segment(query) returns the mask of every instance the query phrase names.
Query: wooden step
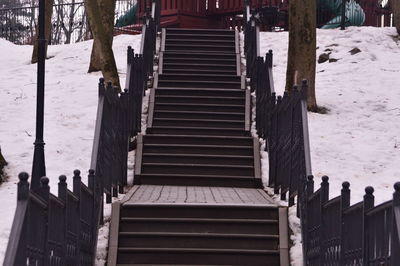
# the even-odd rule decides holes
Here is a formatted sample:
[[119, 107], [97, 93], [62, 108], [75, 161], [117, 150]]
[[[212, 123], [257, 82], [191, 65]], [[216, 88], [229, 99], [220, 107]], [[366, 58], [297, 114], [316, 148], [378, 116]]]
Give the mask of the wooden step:
[[215, 64], [222, 63], [228, 65], [236, 66], [236, 59], [232, 58], [233, 59], [225, 59], [213, 58], [210, 56], [212, 58], [196, 58], [195, 56], [182, 58], [176, 56], [172, 57], [172, 55], [168, 56], [164, 55], [163, 59], [163, 63], [191, 63], [195, 62], [205, 64]]
[[216, 39], [233, 40], [235, 39], [235, 35], [231, 34], [222, 34], [216, 33], [212, 34], [208, 33], [184, 33], [176, 33], [168, 32], [167, 37], [168, 38], [172, 38], [176, 39], [176, 38], [195, 39], [209, 39], [207, 38]]
[[233, 128], [217, 128], [205, 127], [201, 128], [195, 127], [180, 127], [160, 126], [155, 126], [146, 129], [149, 134], [160, 134], [183, 135], [197, 135], [201, 134], [205, 135], [226, 136], [248, 136], [250, 133], [241, 129]]
[[239, 177], [244, 176], [254, 176], [254, 165], [243, 165], [223, 164], [219, 164], [179, 163], [156, 163], [142, 162], [141, 174], [178, 174], [203, 175], [226, 176], [226, 175]]
[[191, 80], [193, 81], [187, 80], [172, 79], [170, 80], [160, 79], [158, 82], [158, 87], [179, 87], [200, 88], [207, 88], [211, 87], [220, 88], [239, 89], [243, 86], [242, 85], [240, 81], [221, 81], [212, 79], [208, 80]]
[[166, 43], [165, 48], [166, 51], [190, 51], [199, 52], [216, 53], [231, 54], [235, 54], [237, 48], [233, 45], [221, 44], [216, 45], [210, 44], [211, 45], [205, 44], [182, 44], [178, 43], [170, 44]]
[[223, 68], [215, 69], [210, 69], [206, 67], [203, 68], [205, 69], [197, 69], [185, 68], [181, 68], [181, 69], [168, 66], [169, 67], [164, 67], [163, 72], [165, 74], [170, 73], [174, 74], [175, 73], [196, 73], [213, 74], [217, 73], [222, 74], [228, 74], [235, 75], [237, 74], [237, 70], [233, 68], [229, 69]]
[[169, 57], [182, 59], [189, 58], [204, 59], [219, 60], [223, 60], [221, 61], [228, 60], [235, 60], [235, 62], [237, 58], [236, 54], [219, 54], [203, 52], [193, 52], [195, 51], [188, 52], [182, 51], [178, 52], [170, 51], [166, 51], [162, 53], [164, 58], [165, 59], [171, 58]]
[[120, 232], [119, 237], [119, 247], [156, 248], [195, 248], [236, 249], [258, 249], [277, 250], [279, 245], [279, 235], [247, 234], [238, 234], [216, 233], [207, 233], [167, 232]]
[[235, 32], [234, 30], [218, 29], [194, 29], [174, 28], [167, 28], [166, 31], [167, 36], [170, 34], [197, 34], [216, 35], [235, 36]]
[[187, 153], [191, 154], [195, 153], [196, 154], [233, 155], [253, 156], [253, 147], [248, 145], [244, 146], [234, 145], [212, 145], [196, 144], [198, 145], [190, 144], [149, 144], [145, 143], [143, 149], [143, 153], [155, 153], [159, 152], [164, 153], [178, 154]]
[[223, 155], [219, 155], [199, 154], [180, 154], [158, 153], [145, 153], [142, 157], [142, 163], [179, 163], [202, 164], [219, 164], [224, 165], [228, 164], [254, 166], [254, 156]]
[[253, 146], [253, 141], [254, 141], [252, 137], [246, 137], [224, 136], [218, 136], [196, 135], [144, 135], [144, 142], [147, 144], [179, 144], [202, 145], [228, 145], [249, 146]]
[[245, 111], [245, 106], [242, 104], [210, 104], [188, 103], [161, 103], [155, 102], [155, 111], [169, 110], [172, 111], [195, 111], [218, 112], [227, 112], [244, 113]]
[[237, 82], [241, 82], [241, 77], [239, 76], [234, 75], [214, 74], [189, 73], [178, 73], [172, 74], [168, 73], [166, 74], [160, 74], [158, 80], [159, 78], [159, 82], [162, 81], [176, 80], [187, 81], [194, 81], [198, 82], [205, 81], [216, 81]]
[[121, 217], [163, 218], [185, 218], [230, 219], [255, 219], [278, 220], [278, 206], [258, 205], [239, 205], [197, 204], [169, 204], [137, 203], [132, 203], [126, 202], [121, 209]]
[[155, 91], [156, 96], [162, 95], [169, 96], [194, 96], [217, 97], [245, 97], [245, 90], [239, 89], [231, 89], [209, 88], [171, 88], [166, 87], [162, 88], [157, 88]]
[[215, 249], [183, 248], [118, 248], [118, 263], [163, 263], [171, 265], [194, 262], [194, 261], [200, 265], [214, 263], [220, 264], [241, 265], [258, 265], [275, 266], [279, 265], [279, 251], [271, 250], [230, 249]]
[[255, 179], [254, 176], [237, 176], [217, 175], [175, 174], [161, 174], [144, 173], [142, 174], [135, 175], [134, 184], [160, 185], [183, 186], [208, 186], [231, 187], [254, 188], [258, 188], [261, 186], [261, 182], [259, 179]]
[[181, 63], [182, 62], [175, 63], [177, 62], [171, 63], [166, 63], [166, 61], [163, 65], [163, 71], [166, 71], [170, 69], [180, 69], [201, 70], [214, 70], [235, 71], [236, 74], [237, 69], [236, 65], [228, 64], [224, 64], [224, 62], [215, 63], [211, 64], [212, 63], [193, 62]]
[[167, 35], [167, 37], [165, 43], [167, 47], [170, 45], [194, 45], [194, 46], [198, 45], [219, 46], [224, 46], [232, 48], [230, 49], [235, 49], [235, 39], [211, 39], [213, 38], [205, 39], [199, 39], [201, 38], [194, 39], [190, 39], [179, 37], [177, 36], [173, 38]]
[[[222, 112], [215, 112], [195, 111], [191, 111], [190, 114], [190, 118], [199, 119], [220, 120], [243, 120], [245, 119], [245, 115], [244, 113]], [[158, 111], [154, 112], [154, 118], [171, 118], [175, 119], [184, 118], [188, 117], [188, 113], [185, 111], [169, 111], [165, 110], [163, 111]]]
[[198, 232], [207, 233], [244, 234], [266, 234], [275, 235], [279, 233], [278, 223], [278, 219], [247, 219], [249, 218], [237, 219], [211, 218], [162, 218], [122, 217], [120, 224], [120, 232], [128, 232], [132, 231], [139, 232], [152, 232], [160, 230], [164, 232], [183, 232], [194, 233]]
[[162, 126], [186, 127], [199, 127], [197, 128], [206, 127], [231, 128], [235, 128], [244, 130], [245, 124], [245, 120], [220, 120], [202, 119], [186, 118], [188, 119], [181, 118], [177, 119], [163, 118], [153, 118], [153, 127]]

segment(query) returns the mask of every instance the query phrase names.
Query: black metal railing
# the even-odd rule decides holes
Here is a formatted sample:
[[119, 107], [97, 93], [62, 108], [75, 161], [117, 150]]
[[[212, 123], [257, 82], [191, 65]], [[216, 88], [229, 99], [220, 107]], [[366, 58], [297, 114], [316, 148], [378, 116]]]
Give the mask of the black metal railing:
[[139, 54], [135, 54], [132, 48], [128, 46], [128, 58], [127, 85], [126, 84], [129, 97], [129, 126], [130, 124], [129, 133], [131, 138], [134, 138], [137, 134], [141, 132], [142, 110], [143, 97], [146, 88], [145, 84], [147, 80], [144, 73], [145, 73], [144, 61], [143, 56]]
[[157, 31], [154, 17], [157, 12], [152, 12], [153, 16], [148, 17], [144, 32], [147, 36], [142, 43], [143, 55], [135, 55], [131, 47], [128, 48], [128, 62], [126, 89], [122, 92], [110, 82], [105, 83], [104, 79], [100, 79], [99, 86], [99, 97], [93, 147], [87, 186], [81, 182], [80, 171], [74, 171], [72, 192], [68, 190], [65, 176], [60, 176], [58, 196], [53, 195], [50, 191], [48, 177], [42, 177], [38, 188], [29, 187], [28, 174], [22, 172], [19, 176], [17, 206], [5, 257], [4, 264], [16, 266], [25, 265], [94, 265], [98, 234], [98, 227], [103, 221], [103, 215], [104, 193], [106, 197], [106, 203], [111, 203], [112, 197], [123, 192], [123, 188], [127, 185], [127, 165], [130, 142], [141, 130], [142, 103], [147, 81], [152, 74], [152, 67], [156, 44]]
[[[329, 185], [327, 177], [323, 177], [321, 187], [314, 192], [314, 184], [312, 176], [307, 113], [307, 81], [303, 81], [299, 89], [296, 85], [291, 92], [285, 92], [283, 96], [276, 96], [274, 92], [272, 70], [272, 51], [268, 52], [265, 58], [258, 57], [256, 49], [258, 40], [254, 35], [258, 33], [250, 26], [250, 18], [246, 25], [245, 36], [245, 49], [250, 85], [256, 96], [256, 129], [258, 136], [266, 141], [266, 148], [269, 160], [269, 181], [268, 186], [273, 188], [275, 194], [280, 194], [282, 200], [288, 199], [289, 206], [293, 206], [297, 201], [298, 215], [301, 221], [304, 265], [308, 266], [331, 265], [397, 265], [400, 260], [400, 182], [395, 184], [395, 192], [392, 200], [374, 207], [373, 187], [366, 188], [366, 193], [362, 202], [350, 206], [350, 196], [349, 183], [345, 182], [340, 196], [329, 200]], [[257, 16], [253, 13], [252, 17]]]
[[255, 13], [253, 12], [251, 16], [247, 18], [244, 29], [244, 49], [246, 60], [246, 77], [252, 78], [254, 74], [254, 69], [257, 61], [257, 57], [260, 55], [259, 44], [259, 22], [257, 18]]
[[398, 216], [400, 203], [400, 182], [394, 185], [393, 199], [374, 207], [373, 187], [366, 187], [363, 201], [350, 206], [350, 185], [347, 181], [343, 183], [340, 195], [329, 200], [329, 188], [328, 177], [323, 176], [320, 188], [315, 191], [313, 177], [309, 176], [307, 182], [307, 192], [305, 196], [307, 202], [306, 227], [302, 229], [307, 237], [303, 244], [305, 248], [305, 265], [396, 265], [400, 260], [400, 221]]
[[105, 86], [104, 79], [100, 79], [99, 86], [99, 102], [98, 107], [94, 141], [92, 153], [91, 168], [94, 169], [99, 180], [99, 191], [103, 191], [106, 195], [106, 202], [111, 204], [111, 197], [123, 192], [123, 187], [127, 185], [127, 160], [129, 144], [129, 103], [129, 97], [127, 92], [120, 92], [120, 88], [113, 87], [110, 81]]
[[142, 29], [142, 38], [140, 54], [142, 54], [143, 57], [144, 73], [146, 81], [152, 76], [154, 71], [153, 68], [154, 60], [156, 52], [157, 29], [157, 25], [154, 18], [150, 10], [143, 19], [144, 23]]
[[98, 180], [93, 170], [88, 171], [89, 187], [81, 182], [80, 171], [75, 169], [73, 179], [73, 191], [68, 190], [65, 176], [60, 176], [58, 187], [58, 197], [50, 192], [49, 181], [48, 177], [42, 177], [40, 187], [35, 191], [29, 188], [28, 173], [21, 173], [19, 177], [16, 212], [4, 261], [4, 265], [93, 265], [96, 252], [97, 231], [96, 200], [95, 186]]
[[[51, 35], [49, 37], [49, 44], [59, 44], [80, 42], [91, 38], [91, 34], [85, 7], [84, 2], [75, 2], [70, 3], [56, 4], [53, 6]], [[27, 7], [5, 8], [0, 8], [0, 37], [16, 44], [33, 44], [35, 40], [35, 36], [37, 23], [38, 6], [31, 6]], [[133, 7], [134, 2], [130, 0], [117, 0], [115, 10], [115, 21], [122, 15], [129, 11]]]

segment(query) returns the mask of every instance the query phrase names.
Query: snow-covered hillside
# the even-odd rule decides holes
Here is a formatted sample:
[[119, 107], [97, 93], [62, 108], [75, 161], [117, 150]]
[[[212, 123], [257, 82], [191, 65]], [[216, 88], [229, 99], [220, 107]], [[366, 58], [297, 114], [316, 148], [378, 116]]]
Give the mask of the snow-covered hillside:
[[[312, 164], [316, 182], [319, 183], [322, 175], [330, 176], [331, 192], [339, 193], [343, 181], [351, 182], [352, 202], [359, 201], [364, 193], [365, 186], [372, 185], [375, 189], [376, 202], [381, 202], [390, 199], [393, 191], [393, 185], [396, 181], [400, 181], [400, 152], [400, 40], [394, 28], [352, 27], [344, 31], [336, 30], [318, 30], [317, 55], [331, 52], [330, 57], [338, 60], [337, 62], [317, 64], [316, 92], [318, 104], [329, 109], [328, 114], [321, 114], [309, 113]], [[288, 32], [280, 33], [263, 33], [261, 39], [261, 52], [265, 53], [271, 48], [274, 52], [274, 70], [275, 88], [280, 95], [284, 91], [285, 84]], [[350, 50], [357, 48], [362, 51], [351, 56]]]
[[[92, 148], [98, 98], [98, 80], [101, 76], [100, 72], [87, 74], [92, 44], [92, 40], [71, 45], [49, 46], [48, 59], [46, 63], [45, 136], [44, 134], [47, 174], [49, 178], [52, 192], [57, 193], [58, 175], [65, 174], [71, 178], [73, 169], [81, 169], [83, 180], [86, 183], [86, 172], [89, 168]], [[30, 59], [32, 51], [32, 46], [17, 46], [0, 39], [0, 75], [1, 79], [0, 88], [0, 144], [3, 153], [9, 164], [6, 170], [10, 180], [0, 186], [0, 265], [2, 263], [7, 244], [16, 205], [17, 174], [22, 171], [31, 172], [33, 153], [33, 144], [35, 137], [36, 75], [36, 65], [30, 65]], [[127, 46], [131, 45], [136, 51], [139, 51], [141, 36], [116, 36], [113, 47], [120, 76], [121, 84], [125, 84]], [[69, 178], [69, 186], [73, 184]]]
[[[376, 188], [376, 203], [390, 199], [393, 191], [392, 185], [400, 179], [400, 77], [400, 43], [393, 28], [377, 28], [362, 27], [345, 30], [318, 30], [318, 56], [327, 49], [331, 50], [330, 58], [338, 59], [337, 62], [318, 64], [317, 69], [317, 100], [319, 105], [329, 108], [329, 114], [310, 114], [311, 149], [313, 169], [317, 184], [322, 174], [330, 177], [331, 197], [336, 196], [341, 187], [341, 183], [346, 180], [351, 182], [352, 198], [353, 203], [360, 200], [365, 186], [372, 185]], [[89, 167], [97, 102], [97, 83], [100, 73], [86, 74], [92, 42], [84, 42], [76, 44], [50, 47], [46, 73], [45, 138], [47, 174], [51, 180], [52, 192], [56, 191], [59, 174], [67, 174], [70, 178], [74, 169], [78, 168], [85, 172]], [[29, 64], [31, 53], [31, 46], [16, 46], [0, 39], [0, 138], [0, 145], [9, 165], [6, 170], [10, 180], [0, 186], [0, 264], [2, 262], [7, 243], [16, 204], [16, 188], [17, 176], [20, 171], [30, 172], [33, 152], [36, 94], [36, 66]], [[262, 33], [261, 40], [262, 53], [266, 53], [269, 49], [274, 49], [274, 69], [275, 87], [279, 94], [284, 90], [287, 58], [287, 33]], [[117, 36], [114, 42], [114, 50], [123, 85], [126, 68], [126, 46], [131, 45], [137, 50], [139, 46], [140, 36]], [[348, 52], [354, 48], [358, 48], [362, 51], [353, 56]]]
[[[316, 92], [318, 105], [330, 109], [327, 114], [309, 113], [309, 120], [312, 164], [316, 189], [323, 175], [330, 176], [330, 198], [340, 195], [341, 183], [345, 181], [350, 182], [352, 204], [362, 200], [366, 186], [374, 186], [375, 204], [392, 199], [393, 184], [400, 179], [400, 41], [394, 28], [352, 27], [344, 31], [336, 30], [318, 30], [317, 57], [323, 53], [330, 53], [330, 58], [339, 61], [317, 64]], [[278, 94], [282, 94], [285, 87], [285, 77], [286, 73], [288, 32], [280, 33], [261, 33], [261, 51], [263, 55], [271, 48], [274, 52], [274, 72], [275, 88]], [[292, 266], [303, 266], [299, 222], [295, 215], [295, 208], [291, 208], [290, 224], [295, 234], [292, 238], [295, 244], [291, 251]], [[268, 180], [268, 161], [267, 154], [263, 152], [263, 179]], [[361, 52], [353, 55], [349, 52], [357, 47]]]

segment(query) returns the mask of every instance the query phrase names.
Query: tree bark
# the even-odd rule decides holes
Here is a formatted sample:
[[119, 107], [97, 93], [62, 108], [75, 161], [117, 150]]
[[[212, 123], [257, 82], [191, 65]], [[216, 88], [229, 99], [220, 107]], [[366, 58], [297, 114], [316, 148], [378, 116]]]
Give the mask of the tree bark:
[[4, 157], [1, 152], [1, 146], [0, 148], [0, 183], [2, 183], [5, 179], [4, 167], [8, 164], [7, 163]]
[[[54, 0], [45, 0], [45, 35], [47, 40], [46, 45], [46, 58], [47, 56], [47, 50], [49, 41], [51, 37], [51, 33], [52, 21], [51, 22], [52, 17]], [[38, 45], [37, 41], [35, 41], [32, 56], [31, 62], [32, 64], [37, 63], [38, 59], [37, 54], [38, 49]], [[35, 40], [37, 40], [38, 34], [38, 25], [36, 28]]]
[[398, 33], [400, 34], [400, 2], [397, 0], [392, 0], [391, 3], [392, 8], [393, 12], [393, 21], [394, 25], [396, 28]]
[[289, 3], [289, 39], [288, 60], [286, 80], [286, 90], [291, 92], [294, 85], [301, 85], [301, 80], [306, 79], [308, 80], [309, 87], [308, 92], [308, 109], [311, 111], [317, 111], [318, 109], [316, 101], [315, 86], [316, 64], [316, 0], [291, 0]]
[[[100, 8], [96, 0], [86, 0], [85, 3], [86, 8], [92, 33], [94, 38], [94, 42], [98, 44], [95, 50], [100, 54], [101, 64], [101, 68], [103, 76], [106, 80], [112, 81], [113, 85], [120, 88], [119, 78], [114, 56], [111, 44], [107, 35], [106, 27], [104, 25], [101, 17]], [[113, 8], [112, 11], [108, 10], [103, 10], [106, 12], [115, 13]]]
[[[115, 10], [116, 0], [97, 0], [98, 5], [101, 13], [101, 19], [105, 29], [106, 35], [111, 46], [113, 42], [113, 35]], [[98, 46], [99, 46], [98, 40], [95, 39], [93, 43], [90, 63], [88, 71], [89, 73], [99, 71], [102, 69], [101, 59], [101, 55], [100, 55]]]

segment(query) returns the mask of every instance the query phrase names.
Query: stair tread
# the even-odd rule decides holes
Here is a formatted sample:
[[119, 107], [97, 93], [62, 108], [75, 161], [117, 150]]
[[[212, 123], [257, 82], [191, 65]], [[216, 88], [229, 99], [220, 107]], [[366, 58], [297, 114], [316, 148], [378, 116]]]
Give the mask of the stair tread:
[[208, 154], [181, 154], [161, 153], [148, 153], [144, 152], [143, 155], [146, 156], [154, 156], [173, 157], [190, 157], [209, 158], [234, 158], [249, 159], [253, 159], [253, 156], [235, 155], [228, 155]]
[[129, 222], [132, 221], [151, 221], [176, 222], [180, 222], [184, 223], [189, 222], [196, 222], [198, 223], [203, 222], [208, 223], [206, 222], [219, 223], [253, 223], [270, 224], [274, 224], [278, 223], [278, 220], [268, 219], [232, 219], [210, 218], [157, 218], [149, 217], [151, 218], [141, 217], [121, 217], [121, 221]]
[[192, 76], [196, 77], [200, 76], [215, 77], [227, 77], [232, 78], [232, 77], [236, 78], [240, 78], [241, 77], [236, 75], [232, 75], [214, 74], [196, 74], [178, 73], [166, 73], [164, 74], [160, 74], [159, 77], [168, 76], [188, 76], [192, 77]]
[[211, 66], [232, 67], [236, 68], [236, 66], [224, 64], [220, 64], [206, 63], [201, 64], [197, 63], [174, 63], [164, 62], [164, 66], [172, 65], [173, 66], [177, 65], [180, 66]]
[[212, 88], [213, 87], [207, 88], [193, 88], [187, 87], [189, 88], [181, 87], [176, 88], [172, 87], [164, 87], [160, 88], [156, 88], [155, 90], [156, 92], [160, 90], [163, 91], [169, 90], [188, 91], [216, 91], [229, 93], [230, 92], [245, 92], [245, 90], [241, 89], [234, 89]]
[[164, 54], [164, 60], [189, 60], [206, 61], [227, 61], [236, 63], [236, 59], [218, 58], [207, 58], [183, 57], [177, 57], [165, 56]]
[[234, 165], [208, 164], [200, 164], [202, 163], [197, 164], [179, 163], [142, 163], [142, 165], [147, 166], [167, 166], [186, 167], [207, 167], [212, 168], [210, 167], [219, 168], [234, 168], [253, 169], [254, 167], [255, 166], [241, 165]]
[[[216, 112], [198, 111], [193, 111], [189, 112], [192, 114], [197, 114], [212, 115], [216, 114], [217, 115], [226, 115], [239, 116], [243, 116], [244, 114], [245, 113], [231, 112]], [[171, 110], [155, 110], [155, 113], [169, 113], [174, 114], [172, 113], [177, 113], [181, 114], [182, 113], [187, 114], [187, 111]]]
[[187, 118], [154, 118], [155, 121], [189, 121], [204, 122], [208, 122], [231, 123], [243, 123], [246, 121], [242, 120], [223, 120], [209, 119], [205, 119]]
[[[201, 39], [189, 39], [177, 38], [179, 39], [173, 38], [167, 38], [171, 36], [166, 35], [168, 36], [167, 37], [166, 41], [186, 41], [207, 42], [216, 42], [227, 43], [231, 43], [235, 44], [235, 39], [229, 40], [223, 40], [219, 39], [215, 40]], [[180, 36], [182, 36], [181, 34]]]
[[163, 79], [159, 79], [159, 83], [162, 82], [167, 82], [172, 83], [170, 82], [179, 83], [209, 83], [216, 84], [214, 83], [232, 84], [241, 84], [241, 82], [239, 81], [227, 81], [209, 80], [172, 80], [174, 79], [169, 80]]
[[196, 248], [142, 248], [129, 248], [125, 247], [123, 248], [119, 247], [118, 250], [120, 252], [149, 252], [154, 253], [159, 252], [163, 252], [168, 253], [166, 252], [187, 253], [212, 253], [216, 254], [221, 253], [225, 253], [246, 254], [274, 254], [278, 255], [280, 251], [276, 250], [266, 250], [244, 249], [218, 249]]
[[206, 178], [225, 179], [257, 179], [253, 176], [241, 176], [221, 175], [214, 175], [194, 174], [175, 174], [155, 173], [156, 174], [148, 173], [141, 173], [140, 176], [157, 176], [164, 177], [162, 176], [169, 177], [185, 177], [202, 178]]
[[177, 36], [194, 37], [199, 37], [197, 36], [204, 37], [229, 37], [233, 38], [236, 36], [232, 35], [223, 35], [207, 34], [191, 34], [187, 33], [181, 34], [172, 33], [168, 33], [168, 36]]
[[199, 233], [177, 232], [158, 232], [152, 231], [150, 232], [121, 232], [118, 234], [125, 236], [167, 236], [188, 237], [199, 237], [199, 238], [203, 237], [208, 238], [206, 237], [231, 238], [247, 238], [270, 239], [274, 239], [279, 238], [279, 235], [259, 234], [238, 234], [210, 233]]
[[219, 145], [215, 145], [217, 144], [212, 145], [194, 144], [145, 144], [145, 146], [154, 147], [189, 147], [198, 148], [196, 147], [205, 148], [220, 148], [239, 149], [253, 149], [253, 146], [248, 146], [230, 145], [223, 145], [225, 144]]
[[178, 135], [160, 134], [152, 134], [150, 135], [146, 135], [145, 138], [149, 138], [147, 137], [154, 138], [164, 137], [177, 138], [204, 138], [223, 139], [229, 138], [231, 139], [235, 139], [240, 140], [245, 139], [249, 140], [254, 138], [250, 137], [244, 136], [223, 136], [205, 135]]
[[238, 104], [218, 104], [200, 103], [156, 103], [158, 102], [154, 103], [157, 105], [161, 105], [184, 106], [211, 106], [228, 107], [244, 107], [244, 105]]

